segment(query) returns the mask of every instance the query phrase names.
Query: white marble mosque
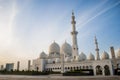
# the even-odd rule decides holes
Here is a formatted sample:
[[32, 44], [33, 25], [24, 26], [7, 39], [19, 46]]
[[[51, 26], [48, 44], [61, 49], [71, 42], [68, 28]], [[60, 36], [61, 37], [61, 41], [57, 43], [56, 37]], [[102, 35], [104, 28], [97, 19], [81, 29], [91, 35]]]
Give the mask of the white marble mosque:
[[72, 11], [72, 22], [71, 20], [72, 28], [72, 33], [71, 31], [72, 39], [72, 45], [66, 42], [66, 41], [61, 45], [63, 46], [59, 46], [59, 44], [54, 41], [49, 47], [49, 54], [44, 53], [46, 52], [41, 52], [39, 57], [38, 58], [33, 60], [31, 67], [30, 65], [30, 70], [47, 71], [52, 71], [64, 73], [64, 72], [78, 69], [92, 69], [94, 73], [94, 75], [106, 75], [105, 71], [106, 71], [110, 74], [108, 75], [113, 75], [114, 71], [114, 68], [115, 70], [118, 66], [120, 69], [120, 48], [115, 54], [114, 49], [114, 47], [110, 47], [110, 49], [111, 59], [110, 56], [105, 50], [102, 54], [103, 55], [99, 55], [99, 51], [97, 39], [95, 36], [95, 44], [96, 50], [95, 48], [96, 54], [97, 55], [95, 55], [91, 53], [88, 55], [84, 54], [83, 52], [79, 53], [78, 50], [77, 37], [78, 31], [77, 33], [75, 25], [76, 23], [74, 14]]

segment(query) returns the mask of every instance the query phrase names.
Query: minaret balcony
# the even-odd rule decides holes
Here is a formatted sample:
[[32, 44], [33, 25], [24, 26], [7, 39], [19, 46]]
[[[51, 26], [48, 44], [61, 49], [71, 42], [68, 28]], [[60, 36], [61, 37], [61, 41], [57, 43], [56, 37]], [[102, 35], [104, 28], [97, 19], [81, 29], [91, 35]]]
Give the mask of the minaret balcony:
[[76, 31], [72, 31], [71, 34], [73, 35], [74, 34], [78, 34], [78, 32]]
[[94, 49], [97, 51], [99, 51], [99, 49]]
[[71, 24], [76, 24], [76, 21], [71, 21]]

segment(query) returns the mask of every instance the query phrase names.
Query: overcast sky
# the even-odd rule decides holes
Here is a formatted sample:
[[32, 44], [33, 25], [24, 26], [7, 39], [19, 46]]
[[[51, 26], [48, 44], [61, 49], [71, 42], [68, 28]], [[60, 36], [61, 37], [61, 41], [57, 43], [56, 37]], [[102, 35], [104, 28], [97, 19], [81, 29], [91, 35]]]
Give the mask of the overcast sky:
[[109, 54], [109, 47], [113, 45], [116, 51], [120, 46], [120, 0], [0, 0], [0, 65], [3, 64], [7, 63], [12, 62], [16, 63], [17, 61], [21, 61], [21, 64], [27, 64], [27, 60], [32, 60], [39, 57], [40, 52], [43, 51], [47, 54], [48, 54], [49, 45], [55, 40], [56, 44], [57, 43], [61, 46], [65, 41], [65, 40], [70, 44], [72, 45], [71, 35], [70, 33], [72, 29], [71, 20], [71, 15], [73, 9], [76, 19], [76, 28], [78, 32], [78, 37], [77, 35], [78, 40], [79, 52], [84, 52], [87, 56], [91, 51], [95, 56], [95, 49], [94, 38], [95, 34], [98, 40], [100, 51], [100, 55], [105, 49]]

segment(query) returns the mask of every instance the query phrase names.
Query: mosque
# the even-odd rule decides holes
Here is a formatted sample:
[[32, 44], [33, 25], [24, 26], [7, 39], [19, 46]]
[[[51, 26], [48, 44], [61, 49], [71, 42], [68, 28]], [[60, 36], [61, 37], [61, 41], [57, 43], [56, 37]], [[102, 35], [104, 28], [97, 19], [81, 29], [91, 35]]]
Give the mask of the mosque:
[[95, 57], [91, 52], [87, 57], [82, 51], [79, 55], [78, 49], [77, 38], [78, 31], [77, 33], [76, 28], [75, 24], [76, 24], [74, 13], [72, 11], [72, 20], [71, 22], [72, 26], [72, 30], [71, 34], [72, 38], [72, 45], [71, 45], [65, 41], [62, 45], [63, 46], [59, 46], [55, 41], [49, 46], [49, 54], [44, 53], [46, 52], [41, 52], [39, 57], [38, 58], [33, 60], [31, 67], [30, 65], [30, 70], [41, 71], [51, 71], [64, 73], [64, 72], [73, 70], [82, 69], [87, 69], [85, 70], [89, 69], [93, 70], [93, 72], [95, 76], [98, 75], [114, 75], [114, 70], [118, 68], [120, 68], [120, 48], [118, 51], [115, 56], [114, 47], [110, 47], [111, 58], [110, 58], [108, 53], [105, 51], [101, 54], [103, 55], [99, 55], [99, 49], [97, 39], [95, 36], [95, 44], [96, 50], [95, 48], [96, 53]]

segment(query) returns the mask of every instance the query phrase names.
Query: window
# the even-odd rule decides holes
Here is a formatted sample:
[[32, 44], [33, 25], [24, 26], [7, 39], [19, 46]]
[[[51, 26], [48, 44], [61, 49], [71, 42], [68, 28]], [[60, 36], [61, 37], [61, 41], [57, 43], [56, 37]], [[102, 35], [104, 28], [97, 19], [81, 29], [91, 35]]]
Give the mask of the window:
[[74, 59], [76, 59], [76, 56], [74, 56]]

